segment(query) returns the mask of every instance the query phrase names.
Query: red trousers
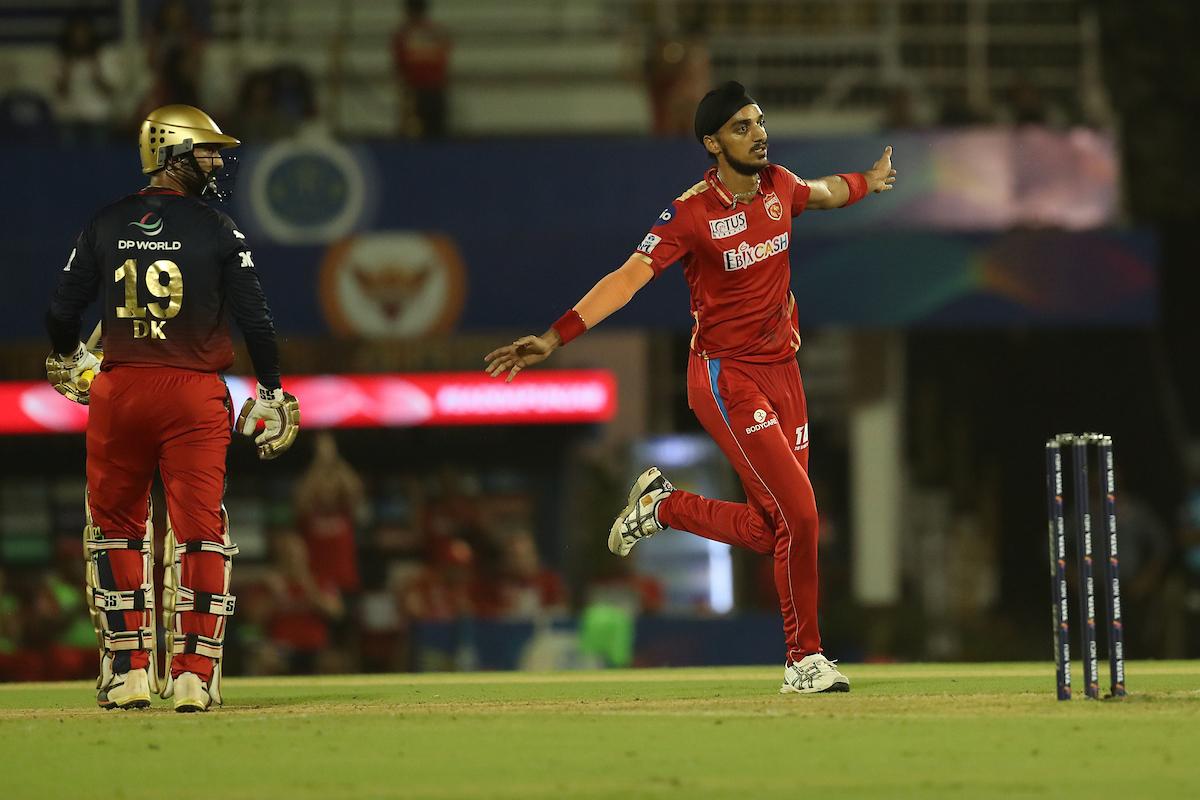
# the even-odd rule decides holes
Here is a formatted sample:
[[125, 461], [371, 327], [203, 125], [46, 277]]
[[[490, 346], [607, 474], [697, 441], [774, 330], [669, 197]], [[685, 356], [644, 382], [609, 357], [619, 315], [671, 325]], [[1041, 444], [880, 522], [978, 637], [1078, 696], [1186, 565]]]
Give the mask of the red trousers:
[[[161, 473], [171, 523], [177, 542], [225, 541], [221, 507], [224, 490], [226, 452], [232, 434], [227, 386], [216, 374], [162, 367], [118, 366], [102, 372], [92, 384], [86, 437], [88, 494], [92, 520], [106, 538], [145, 538], [148, 498], [156, 467]], [[220, 594], [225, 592], [225, 562], [221, 553], [199, 552], [183, 555], [180, 584], [193, 590]], [[102, 554], [99, 572], [106, 589], [132, 590], [153, 579], [144, 577], [142, 554], [136, 551], [109, 550]], [[175, 656], [171, 673], [193, 672], [206, 682], [211, 679], [213, 664], [210, 658], [194, 654]], [[217, 615], [184, 611], [181, 622], [183, 632], [214, 636]], [[149, 666], [149, 651], [122, 651], [117, 653], [115, 671]], [[109, 613], [110, 624], [122, 616], [126, 630], [137, 628], [141, 612]]]
[[818, 589], [817, 543], [818, 517], [814, 493], [807, 475], [809, 438], [806, 401], [797, 362], [762, 365], [730, 360], [706, 359], [693, 353], [688, 364], [688, 405], [737, 471], [749, 502], [743, 504], [714, 500], [677, 490], [659, 505], [659, 519], [670, 527], [774, 557], [774, 576], [783, 618], [788, 660], [795, 661], [821, 650], [817, 611]]

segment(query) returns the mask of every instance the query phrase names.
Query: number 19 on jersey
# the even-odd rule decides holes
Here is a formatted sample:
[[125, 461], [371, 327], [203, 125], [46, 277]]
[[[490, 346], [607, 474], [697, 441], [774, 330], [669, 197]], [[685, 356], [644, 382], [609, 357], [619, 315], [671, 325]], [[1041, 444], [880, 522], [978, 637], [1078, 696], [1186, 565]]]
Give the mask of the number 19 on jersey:
[[144, 282], [149, 295], [168, 301], [164, 304], [160, 302], [151, 302], [144, 306], [138, 305], [138, 267], [135, 259], [128, 259], [114, 271], [114, 282], [123, 282], [124, 294], [124, 304], [116, 308], [117, 319], [132, 319], [134, 338], [166, 339], [165, 323], [180, 312], [183, 300], [183, 275], [177, 264], [169, 260], [157, 260], [149, 265], [144, 274]]

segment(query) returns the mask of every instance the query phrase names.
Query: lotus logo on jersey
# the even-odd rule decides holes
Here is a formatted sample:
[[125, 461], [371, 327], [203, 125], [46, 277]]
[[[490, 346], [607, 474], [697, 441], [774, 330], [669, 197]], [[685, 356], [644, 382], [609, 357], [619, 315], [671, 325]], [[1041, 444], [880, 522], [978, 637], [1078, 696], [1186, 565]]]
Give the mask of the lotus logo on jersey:
[[726, 271], [735, 271], [747, 268], [774, 255], [787, 250], [789, 246], [789, 234], [785, 232], [758, 244], [752, 245], [743, 242], [734, 250], [723, 251], [724, 266]]
[[747, 230], [747, 220], [744, 212], [740, 212], [736, 214], [722, 219], [709, 220], [711, 238], [716, 239], [726, 238]]
[[144, 235], [154, 237], [160, 235], [164, 226], [162, 218], [153, 212], [147, 212], [139, 221], [127, 223], [128, 225], [139, 229]]

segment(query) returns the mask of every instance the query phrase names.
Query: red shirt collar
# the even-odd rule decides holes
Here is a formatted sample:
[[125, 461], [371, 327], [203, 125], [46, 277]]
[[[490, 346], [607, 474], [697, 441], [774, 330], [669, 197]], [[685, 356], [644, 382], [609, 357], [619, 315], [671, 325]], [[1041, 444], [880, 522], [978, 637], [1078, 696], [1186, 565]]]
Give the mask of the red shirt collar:
[[[724, 185], [718, 176], [716, 165], [708, 169], [705, 174], [705, 181], [715, 193], [722, 206], [726, 208], [732, 208], [736, 206], [736, 201], [732, 194]], [[756, 193], [762, 193], [762, 181], [760, 172], [760, 183]]]

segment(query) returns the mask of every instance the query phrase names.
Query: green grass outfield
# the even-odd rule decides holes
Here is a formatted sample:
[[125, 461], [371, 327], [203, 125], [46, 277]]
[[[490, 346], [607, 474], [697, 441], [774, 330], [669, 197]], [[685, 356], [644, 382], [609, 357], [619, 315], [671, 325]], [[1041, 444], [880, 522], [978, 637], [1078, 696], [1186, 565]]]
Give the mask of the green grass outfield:
[[0, 796], [6, 799], [67, 797], [156, 798], [469, 798], [730, 797], [931, 798], [1200, 797], [1200, 662], [1136, 662], [1127, 666], [1131, 695], [1123, 701], [1057, 703], [1050, 664], [845, 665], [854, 687], [849, 695], [779, 696], [780, 667], [640, 670], [558, 674], [498, 673], [227, 680], [227, 707], [211, 714], [175, 715], [162, 700], [148, 711], [106, 712], [96, 709], [85, 683], [0, 685]]

